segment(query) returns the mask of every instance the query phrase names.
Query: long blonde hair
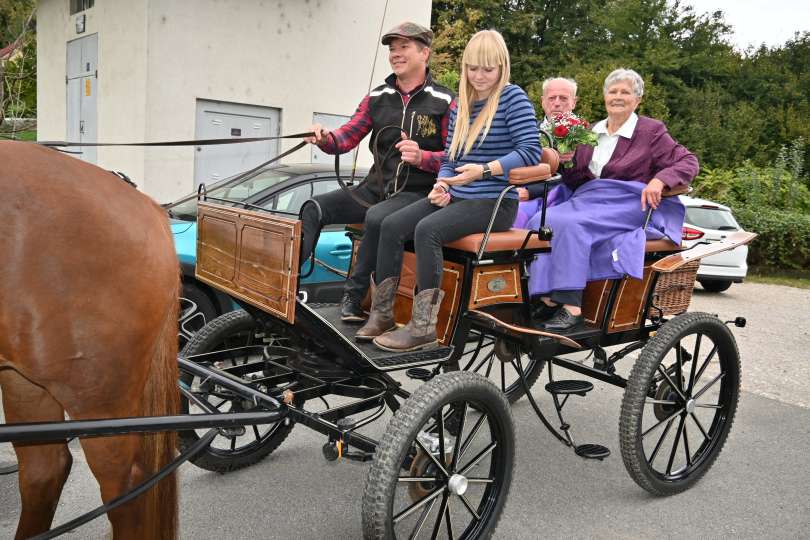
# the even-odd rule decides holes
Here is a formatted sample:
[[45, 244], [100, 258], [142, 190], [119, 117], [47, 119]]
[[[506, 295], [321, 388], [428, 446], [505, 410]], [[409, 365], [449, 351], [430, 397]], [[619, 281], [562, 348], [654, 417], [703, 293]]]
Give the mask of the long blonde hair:
[[[457, 159], [469, 153], [480, 135], [482, 140], [487, 136], [498, 107], [500, 96], [510, 77], [510, 58], [506, 44], [501, 34], [494, 30], [481, 30], [472, 37], [465, 48], [462, 58], [458, 105], [453, 137], [448, 154], [448, 159]], [[471, 126], [470, 124], [470, 113], [476, 95], [467, 75], [468, 65], [500, 68], [500, 77], [493, 91]]]

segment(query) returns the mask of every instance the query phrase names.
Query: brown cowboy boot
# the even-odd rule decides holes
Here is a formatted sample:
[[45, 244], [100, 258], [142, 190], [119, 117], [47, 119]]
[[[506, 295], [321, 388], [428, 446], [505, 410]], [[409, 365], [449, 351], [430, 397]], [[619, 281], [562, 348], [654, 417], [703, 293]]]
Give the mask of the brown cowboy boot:
[[394, 352], [401, 352], [417, 350], [425, 348], [431, 348], [437, 344], [436, 327], [440, 305], [444, 295], [444, 291], [440, 289], [428, 289], [419, 292], [414, 298], [411, 320], [405, 326], [394, 331], [381, 335], [374, 339], [374, 344], [384, 350]]
[[370, 313], [367, 322], [356, 332], [355, 341], [370, 341], [376, 337], [388, 331], [396, 328], [393, 311], [393, 307], [398, 284], [398, 277], [391, 277], [386, 279], [376, 286], [372, 275], [371, 284], [371, 292], [372, 300]]

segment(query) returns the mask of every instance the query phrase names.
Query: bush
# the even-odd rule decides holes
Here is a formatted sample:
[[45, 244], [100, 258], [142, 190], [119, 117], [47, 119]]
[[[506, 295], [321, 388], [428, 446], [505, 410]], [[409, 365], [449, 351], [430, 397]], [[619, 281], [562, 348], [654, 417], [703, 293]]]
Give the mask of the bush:
[[781, 269], [790, 269], [801, 270], [810, 267], [810, 215], [792, 211], [778, 210], [764, 206], [760, 207], [746, 207], [735, 210], [734, 215], [744, 230], [758, 233], [758, 237], [749, 247], [748, 264], [758, 266], [766, 266]]

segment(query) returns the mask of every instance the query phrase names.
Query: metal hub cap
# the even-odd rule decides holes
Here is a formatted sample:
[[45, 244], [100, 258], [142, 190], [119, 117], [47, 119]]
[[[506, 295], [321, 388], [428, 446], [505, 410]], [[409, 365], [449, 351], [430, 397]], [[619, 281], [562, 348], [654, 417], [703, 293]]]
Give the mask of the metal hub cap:
[[450, 492], [458, 496], [463, 495], [466, 491], [468, 487], [468, 482], [467, 478], [462, 475], [458, 474], [453, 474], [450, 478], [448, 482], [448, 487]]
[[695, 403], [696, 403], [694, 399], [689, 399], [686, 403], [685, 408], [687, 413], [691, 413], [690, 414], [694, 412], [696, 407]]

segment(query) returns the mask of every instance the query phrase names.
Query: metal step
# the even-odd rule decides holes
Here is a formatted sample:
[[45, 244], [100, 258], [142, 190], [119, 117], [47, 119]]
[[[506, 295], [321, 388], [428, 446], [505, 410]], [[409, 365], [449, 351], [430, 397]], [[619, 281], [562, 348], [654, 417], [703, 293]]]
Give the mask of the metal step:
[[561, 395], [576, 394], [584, 397], [587, 393], [593, 389], [593, 385], [591, 382], [580, 380], [559, 380], [548, 383], [545, 387], [548, 392], [557, 395]]
[[602, 460], [606, 458], [610, 455], [610, 450], [602, 445], [594, 444], [582, 444], [575, 447], [575, 452], [577, 455], [586, 459], [595, 459]]

